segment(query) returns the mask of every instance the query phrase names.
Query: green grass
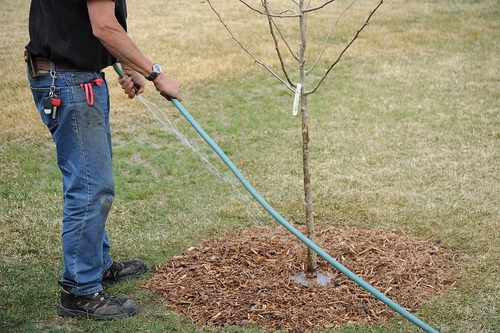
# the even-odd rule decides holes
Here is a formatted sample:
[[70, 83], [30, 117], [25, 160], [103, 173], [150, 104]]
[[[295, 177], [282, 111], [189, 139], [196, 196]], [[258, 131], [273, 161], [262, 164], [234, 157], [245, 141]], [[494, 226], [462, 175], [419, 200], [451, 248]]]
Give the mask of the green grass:
[[[385, 3], [370, 25], [318, 92], [309, 98], [314, 206], [317, 224], [403, 230], [410, 235], [440, 238], [445, 247], [453, 249], [464, 259], [454, 268], [460, 279], [453, 288], [423, 304], [416, 316], [441, 332], [500, 332], [500, 57], [500, 8], [496, 1], [439, 1], [415, 2], [396, 0]], [[21, 48], [26, 39], [25, 25], [8, 19], [14, 13], [26, 20], [28, 6], [9, 2], [1, 16], [6, 38], [12, 38], [12, 43], [0, 42], [0, 72], [11, 79], [3, 83], [0, 153], [0, 332], [260, 332], [259, 328], [204, 328], [165, 309], [160, 298], [143, 287], [148, 277], [111, 287], [110, 293], [126, 295], [139, 301], [140, 315], [111, 323], [59, 318], [56, 312], [61, 264], [60, 241], [61, 187], [52, 141], [38, 121], [23, 72], [13, 70], [10, 44]], [[276, 223], [246, 195], [242, 185], [226, 183], [212, 173], [206, 163], [157, 122], [139, 101], [129, 101], [119, 93], [113, 71], [108, 71], [113, 101], [114, 158], [117, 196], [107, 225], [116, 259], [140, 256], [152, 267], [164, 265], [173, 256], [207, 238], [223, 236], [254, 224]], [[254, 187], [287, 221], [303, 224], [300, 118], [291, 116], [293, 96], [248, 58], [244, 70], [224, 70], [224, 76], [199, 79], [193, 74], [183, 87], [185, 107], [226, 153]], [[228, 178], [234, 178], [171, 105], [151, 91], [145, 96], [167, 110], [182, 132], [209, 158], [211, 163]], [[372, 327], [354, 325], [330, 332], [421, 332], [418, 328], [397, 315], [387, 325]], [[159, 51], [146, 42], [154, 36], [135, 34], [146, 49]], [[146, 5], [131, 1], [130, 12], [146, 9]], [[141, 27], [141, 22], [131, 14], [131, 27]], [[190, 49], [185, 63], [203, 61], [192, 57]], [[235, 57], [246, 58], [244, 52], [234, 47]], [[234, 191], [236, 185], [243, 198]]]

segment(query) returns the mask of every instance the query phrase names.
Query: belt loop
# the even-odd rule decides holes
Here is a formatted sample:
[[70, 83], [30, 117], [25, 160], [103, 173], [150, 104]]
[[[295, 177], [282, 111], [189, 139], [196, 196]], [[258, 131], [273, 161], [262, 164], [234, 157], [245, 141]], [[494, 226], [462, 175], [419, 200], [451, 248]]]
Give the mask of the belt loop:
[[32, 78], [35, 78], [39, 76], [39, 72], [36, 66], [34, 59], [32, 55], [27, 48], [26, 50], [25, 48], [24, 55], [24, 59], [27, 64], [30, 74]]

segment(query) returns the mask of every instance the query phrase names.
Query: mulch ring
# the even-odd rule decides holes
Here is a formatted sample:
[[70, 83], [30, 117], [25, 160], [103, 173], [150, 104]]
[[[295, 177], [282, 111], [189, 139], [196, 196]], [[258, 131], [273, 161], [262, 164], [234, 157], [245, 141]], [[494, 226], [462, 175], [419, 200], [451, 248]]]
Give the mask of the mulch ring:
[[[211, 239], [187, 250], [180, 256], [173, 257], [170, 263], [155, 272], [146, 286], [161, 295], [168, 307], [202, 325], [224, 326], [260, 325], [265, 331], [282, 330], [289, 332], [308, 332], [318, 328], [330, 328], [352, 323], [382, 324], [395, 315], [394, 311], [359, 286], [318, 256], [318, 268], [321, 274], [315, 279], [303, 275], [306, 259], [306, 246], [282, 226], [266, 227], [255, 226], [221, 239]], [[455, 283], [456, 279], [452, 273], [455, 256], [451, 251], [441, 247], [438, 240], [417, 238], [394, 232], [356, 228], [340, 228], [329, 227], [316, 229], [316, 244], [348, 269], [408, 311], [414, 312], [424, 300], [437, 295]]]

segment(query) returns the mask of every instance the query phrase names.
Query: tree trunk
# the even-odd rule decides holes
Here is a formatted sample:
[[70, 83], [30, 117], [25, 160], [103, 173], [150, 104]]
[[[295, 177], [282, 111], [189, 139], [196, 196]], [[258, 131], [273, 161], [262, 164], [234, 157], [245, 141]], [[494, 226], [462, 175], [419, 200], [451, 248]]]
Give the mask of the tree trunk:
[[[298, 58], [300, 78], [302, 88], [300, 92], [301, 98], [302, 132], [302, 144], [303, 162], [304, 190], [306, 223], [308, 232], [308, 237], [312, 242], [316, 242], [312, 200], [311, 177], [309, 151], [309, 131], [308, 122], [307, 103], [306, 84], [305, 55], [307, 36], [306, 37], [307, 23], [307, 15], [304, 11], [304, 0], [300, 0], [299, 6], [300, 8], [300, 30], [301, 40]], [[307, 248], [308, 252], [307, 259], [307, 271], [310, 273], [317, 271], [317, 254], [309, 248]]]
[[[302, 146], [303, 162], [304, 188], [305, 200], [306, 222], [308, 234], [308, 238], [313, 242], [316, 242], [313, 210], [310, 167], [309, 150], [309, 130], [308, 125], [307, 102], [307, 96], [302, 95], [301, 103], [302, 125], [302, 136], [303, 142]], [[310, 273], [317, 271], [317, 254], [308, 247], [308, 256], [307, 271]]]

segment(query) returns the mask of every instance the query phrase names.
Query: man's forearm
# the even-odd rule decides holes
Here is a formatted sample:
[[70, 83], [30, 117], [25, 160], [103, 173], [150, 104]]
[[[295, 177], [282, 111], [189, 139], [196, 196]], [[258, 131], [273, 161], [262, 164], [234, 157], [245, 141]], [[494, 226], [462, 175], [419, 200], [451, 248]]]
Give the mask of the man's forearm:
[[143, 55], [116, 19], [114, 13], [115, 5], [113, 1], [102, 1], [88, 0], [87, 5], [94, 35], [95, 35], [112, 55], [129, 67], [146, 77], [151, 74], [153, 63]]

